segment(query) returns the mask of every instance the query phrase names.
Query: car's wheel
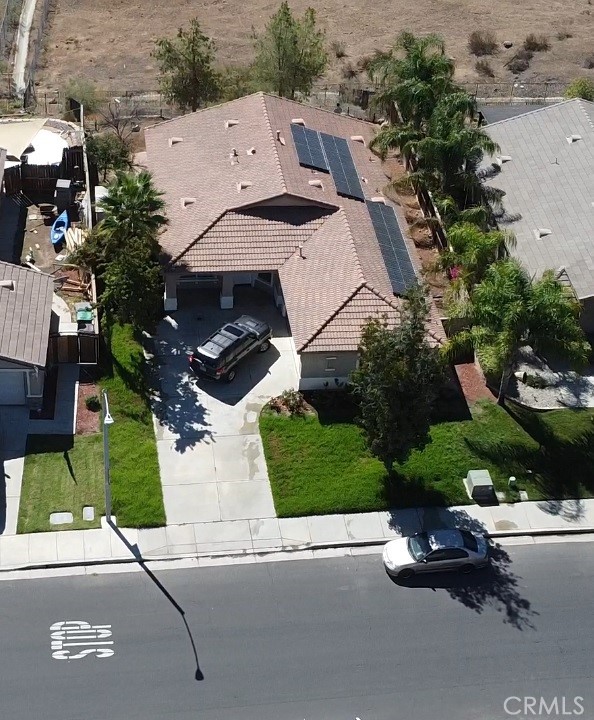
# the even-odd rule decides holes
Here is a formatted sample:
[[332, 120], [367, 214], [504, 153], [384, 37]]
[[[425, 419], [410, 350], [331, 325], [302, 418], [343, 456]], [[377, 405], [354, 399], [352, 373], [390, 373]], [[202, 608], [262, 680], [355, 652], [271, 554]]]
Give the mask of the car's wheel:
[[464, 574], [469, 574], [475, 571], [475, 566], [471, 564], [466, 564], [462, 566], [461, 565], [460, 572]]
[[408, 579], [414, 576], [414, 570], [413, 570], [409, 568], [400, 571], [397, 577], [400, 579]]
[[258, 352], [263, 353], [269, 350], [270, 346], [270, 342], [266, 340], [259, 346], [258, 351]]
[[225, 376], [225, 381], [229, 383], [233, 381], [235, 379], [236, 375], [236, 370], [232, 369], [228, 371], [228, 372]]

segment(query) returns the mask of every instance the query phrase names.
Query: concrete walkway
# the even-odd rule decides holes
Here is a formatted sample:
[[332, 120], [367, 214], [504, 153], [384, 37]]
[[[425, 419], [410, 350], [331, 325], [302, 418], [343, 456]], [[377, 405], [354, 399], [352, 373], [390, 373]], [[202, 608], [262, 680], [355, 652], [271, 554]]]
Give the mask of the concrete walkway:
[[279, 519], [275, 518], [197, 523], [150, 529], [113, 529], [105, 524], [99, 529], [6, 536], [0, 536], [0, 571], [39, 566], [135, 561], [141, 557], [147, 560], [170, 559], [190, 557], [202, 559], [208, 564], [213, 558], [229, 564], [251, 557], [253, 561], [270, 553], [279, 553], [278, 560], [291, 557], [290, 551], [369, 544], [379, 546], [390, 539], [415, 533], [423, 529], [456, 526], [497, 537], [546, 534], [580, 533], [594, 532], [594, 498], [580, 501], [530, 502], [493, 507], [463, 506], [447, 508], [421, 508], [368, 513]]

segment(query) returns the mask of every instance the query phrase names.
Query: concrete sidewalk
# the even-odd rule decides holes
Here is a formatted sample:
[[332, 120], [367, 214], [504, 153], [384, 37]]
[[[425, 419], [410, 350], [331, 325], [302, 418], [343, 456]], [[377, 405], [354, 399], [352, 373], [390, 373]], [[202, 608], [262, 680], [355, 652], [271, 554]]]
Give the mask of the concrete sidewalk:
[[80, 565], [88, 563], [132, 561], [141, 557], [149, 560], [180, 557], [228, 555], [230, 564], [239, 555], [244, 555], [362, 544], [380, 544], [394, 537], [410, 535], [423, 529], [457, 526], [494, 536], [539, 534], [543, 533], [594, 532], [594, 499], [583, 500], [530, 502], [492, 507], [462, 506], [447, 508], [422, 508], [366, 513], [277, 519], [273, 518], [196, 523], [151, 529], [113, 529], [106, 525], [100, 529], [7, 536], [0, 536], [0, 570], [65, 564]]

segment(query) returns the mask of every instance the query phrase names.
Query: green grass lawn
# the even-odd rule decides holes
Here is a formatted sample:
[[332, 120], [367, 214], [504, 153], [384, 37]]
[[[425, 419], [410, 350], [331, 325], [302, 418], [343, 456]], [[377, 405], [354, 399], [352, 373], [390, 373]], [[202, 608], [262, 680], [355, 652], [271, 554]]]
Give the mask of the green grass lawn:
[[121, 527], [154, 527], [166, 524], [152, 416], [146, 397], [147, 391], [144, 375], [145, 365], [141, 345], [135, 340], [131, 326], [115, 326], [112, 331], [111, 345], [112, 365], [111, 370], [101, 382], [102, 387], [108, 392], [110, 412], [115, 421], [109, 430], [109, 436], [113, 511]]
[[[27, 446], [18, 522], [18, 533], [40, 532], [61, 529], [78, 529], [100, 527], [100, 516], [104, 513], [103, 459], [101, 435], [78, 437], [55, 435], [30, 435], [27, 440]], [[75, 522], [67, 525], [50, 526], [49, 519], [50, 512], [71, 511]], [[82, 520], [82, 508], [86, 505], [95, 506], [95, 521], [87, 522]]]
[[[474, 406], [473, 419], [433, 424], [430, 442], [424, 449], [413, 452], [407, 462], [396, 468], [396, 476], [391, 486], [381, 463], [368, 454], [360, 430], [352, 423], [352, 413], [328, 413], [326, 407], [315, 417], [286, 417], [265, 411], [261, 416], [260, 425], [276, 509], [279, 517], [346, 512], [363, 512], [393, 507], [464, 504], [470, 502], [461, 481], [470, 469], [489, 469], [497, 490], [507, 491], [507, 478], [516, 475], [519, 489], [525, 489], [531, 499], [589, 496], [594, 493], [594, 415], [590, 412], [565, 410], [539, 414], [510, 408], [510, 413], [492, 403], [482, 402]], [[509, 494], [509, 500], [516, 500], [517, 491]]]

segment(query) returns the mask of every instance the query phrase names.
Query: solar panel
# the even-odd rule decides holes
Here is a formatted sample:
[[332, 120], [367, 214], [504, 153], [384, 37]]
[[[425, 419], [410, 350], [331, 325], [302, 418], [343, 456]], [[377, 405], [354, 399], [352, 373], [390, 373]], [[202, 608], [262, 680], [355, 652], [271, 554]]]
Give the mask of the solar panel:
[[347, 142], [344, 138], [340, 138], [335, 136], [320, 132], [320, 136], [327, 163], [334, 181], [337, 193], [341, 195], [361, 200], [364, 200], [364, 195], [358, 174]]
[[327, 172], [329, 170], [321, 143], [319, 133], [301, 125], [291, 123], [291, 130], [299, 161], [302, 166], [308, 167]]
[[401, 296], [411, 287], [418, 282], [408, 249], [393, 209], [381, 202], [366, 201], [367, 206], [378, 241], [394, 293]]

